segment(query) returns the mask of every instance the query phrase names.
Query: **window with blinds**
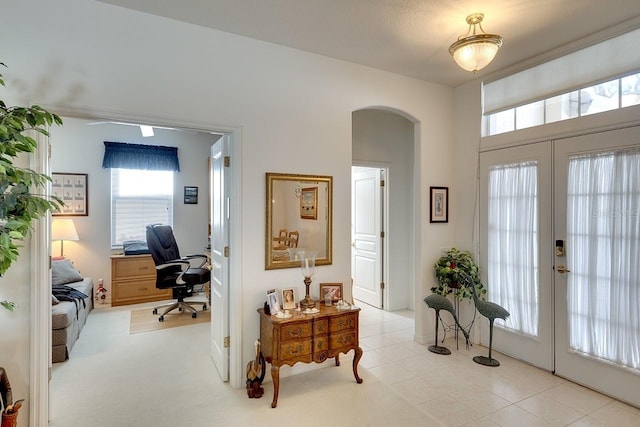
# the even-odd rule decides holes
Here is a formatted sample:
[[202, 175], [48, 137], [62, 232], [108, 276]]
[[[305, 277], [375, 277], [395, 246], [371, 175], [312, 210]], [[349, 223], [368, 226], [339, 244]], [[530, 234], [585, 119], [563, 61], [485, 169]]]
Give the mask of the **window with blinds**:
[[173, 171], [137, 170], [112, 168], [111, 173], [111, 247], [117, 247], [122, 245], [123, 241], [130, 240], [146, 240], [145, 227], [149, 224], [159, 223], [173, 226]]

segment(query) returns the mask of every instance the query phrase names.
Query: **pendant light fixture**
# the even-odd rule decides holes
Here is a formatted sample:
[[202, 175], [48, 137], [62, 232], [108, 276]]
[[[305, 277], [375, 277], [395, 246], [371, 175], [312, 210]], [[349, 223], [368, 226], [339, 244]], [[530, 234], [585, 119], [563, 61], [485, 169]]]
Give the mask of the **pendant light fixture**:
[[449, 51], [458, 65], [465, 70], [475, 73], [485, 67], [492, 61], [503, 42], [503, 38], [498, 35], [485, 33], [481, 25], [484, 15], [483, 13], [475, 13], [467, 16], [466, 21], [470, 26], [465, 36], [461, 36], [449, 47]]

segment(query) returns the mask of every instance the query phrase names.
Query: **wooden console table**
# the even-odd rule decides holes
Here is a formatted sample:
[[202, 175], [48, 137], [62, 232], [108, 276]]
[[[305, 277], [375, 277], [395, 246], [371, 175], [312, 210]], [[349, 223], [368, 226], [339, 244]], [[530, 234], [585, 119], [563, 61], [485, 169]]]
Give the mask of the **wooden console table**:
[[326, 308], [323, 304], [317, 303], [320, 312], [312, 315], [306, 315], [301, 312], [291, 310], [293, 317], [286, 319], [280, 319], [274, 316], [266, 315], [263, 309], [259, 309], [260, 317], [260, 333], [261, 349], [266, 361], [271, 364], [271, 371], [274, 387], [274, 394], [271, 406], [275, 408], [277, 404], [279, 389], [279, 370], [282, 365], [292, 366], [298, 362], [309, 363], [313, 362], [321, 363], [330, 358], [335, 358], [336, 367], [340, 365], [339, 355], [353, 349], [355, 353], [353, 361], [353, 373], [357, 383], [363, 383], [357, 372], [357, 366], [363, 353], [359, 345], [359, 308], [347, 310], [339, 310], [334, 306]]

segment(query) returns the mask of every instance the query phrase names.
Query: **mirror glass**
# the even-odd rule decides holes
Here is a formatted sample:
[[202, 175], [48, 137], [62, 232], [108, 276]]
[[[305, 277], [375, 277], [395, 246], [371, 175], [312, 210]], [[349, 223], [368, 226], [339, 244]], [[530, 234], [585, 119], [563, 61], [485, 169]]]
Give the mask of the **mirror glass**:
[[265, 269], [293, 268], [301, 266], [299, 261], [293, 261], [295, 249], [316, 252], [316, 265], [328, 265], [332, 263], [332, 177], [293, 174], [266, 173], [266, 234]]

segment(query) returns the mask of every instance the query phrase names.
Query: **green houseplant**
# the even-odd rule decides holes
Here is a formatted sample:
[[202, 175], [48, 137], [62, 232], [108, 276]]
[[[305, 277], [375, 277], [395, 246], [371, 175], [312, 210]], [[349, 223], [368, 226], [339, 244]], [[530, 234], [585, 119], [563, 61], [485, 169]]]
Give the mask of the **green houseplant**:
[[[51, 209], [60, 208], [63, 204], [61, 200], [47, 197], [39, 193], [50, 179], [47, 175], [38, 173], [30, 169], [18, 167], [14, 162], [22, 153], [33, 153], [37, 147], [37, 141], [29, 135], [35, 132], [48, 136], [47, 127], [54, 124], [61, 125], [62, 121], [59, 116], [48, 112], [36, 104], [30, 107], [8, 106], [0, 99], [0, 276], [4, 275], [14, 261], [17, 260], [20, 243], [28, 237], [33, 220], [41, 218]], [[13, 310], [16, 306], [13, 302], [2, 300], [0, 305], [9, 310]], [[5, 86], [4, 78], [0, 73], [0, 85]]]
[[471, 288], [474, 284], [479, 298], [483, 298], [486, 294], [486, 290], [481, 282], [478, 271], [478, 267], [474, 261], [472, 254], [468, 251], [461, 251], [455, 248], [451, 248], [444, 253], [437, 261], [434, 266], [434, 270], [438, 285], [431, 288], [432, 292], [445, 296], [451, 293], [459, 300], [472, 297]]

